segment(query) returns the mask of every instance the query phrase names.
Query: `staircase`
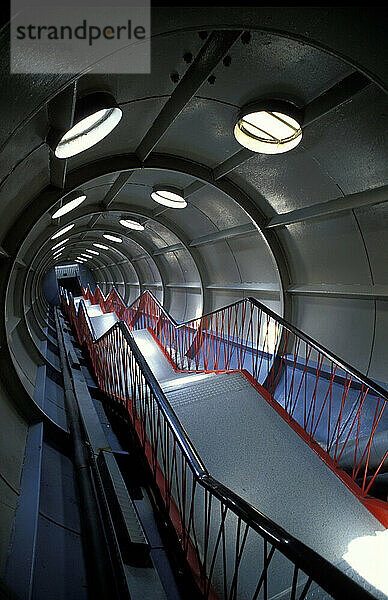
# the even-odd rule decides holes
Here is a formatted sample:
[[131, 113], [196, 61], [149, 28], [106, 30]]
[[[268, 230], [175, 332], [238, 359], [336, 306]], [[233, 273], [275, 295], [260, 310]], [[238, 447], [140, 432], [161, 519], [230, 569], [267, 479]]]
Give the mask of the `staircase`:
[[[258, 598], [262, 593], [269, 598], [365, 597], [367, 588], [377, 597], [385, 597], [356, 574], [342, 558], [353, 540], [384, 531], [384, 527], [359, 500], [351, 485], [343, 485], [346, 476], [338, 477], [328, 459], [322, 461], [322, 446], [313, 449], [304, 440], [298, 423], [287, 422], [281, 404], [274, 411], [275, 381], [287, 377], [287, 368], [282, 371], [269, 351], [269, 329], [267, 320], [266, 350], [261, 358], [267, 372], [262, 387], [245, 367], [249, 353], [245, 344], [243, 361], [237, 334], [244, 330], [244, 325], [228, 334], [241, 358], [229, 361], [230, 348], [215, 341], [222, 337], [218, 331], [209, 336], [209, 325], [185, 330], [185, 352], [179, 352], [183, 339], [181, 335], [172, 345], [171, 331], [167, 333], [161, 307], [147, 311], [147, 304], [127, 308], [116, 292], [105, 299], [98, 287], [94, 295], [87, 289], [82, 298], [73, 298], [63, 293], [64, 308], [77, 330], [79, 339], [87, 345], [101, 388], [130, 412], [133, 425], [140, 440], [191, 568], [205, 598]], [[275, 330], [274, 345], [279, 347], [280, 332]], [[228, 369], [208, 368], [220, 365], [222, 361]], [[315, 392], [315, 409], [319, 412], [320, 406]], [[209, 366], [209, 358], [212, 342], [213, 362]], [[332, 375], [330, 393], [337, 383]], [[352, 579], [358, 582], [350, 595]], [[133, 329], [131, 337], [123, 320]]]

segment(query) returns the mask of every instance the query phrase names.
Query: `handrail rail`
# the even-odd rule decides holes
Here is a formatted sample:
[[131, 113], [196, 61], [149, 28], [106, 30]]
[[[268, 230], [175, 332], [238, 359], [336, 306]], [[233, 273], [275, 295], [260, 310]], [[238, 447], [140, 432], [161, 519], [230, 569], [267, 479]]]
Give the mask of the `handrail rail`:
[[98, 285], [93, 294], [89, 285], [83, 292], [84, 296], [100, 305], [104, 312], [113, 311], [133, 329], [148, 327], [176, 370], [185, 371], [219, 372], [233, 368], [243, 369], [248, 377], [275, 409], [320, 456], [344, 483], [384, 525], [388, 525], [388, 504], [382, 500], [371, 504], [367, 496], [379, 473], [388, 468], [388, 449], [384, 437], [388, 408], [388, 392], [262, 304], [254, 298], [245, 298], [195, 319], [178, 324], [148, 289], [127, 307], [114, 286], [106, 297]]
[[[259, 534], [294, 564], [296, 569], [301, 570], [309, 577], [309, 582], [314, 581], [334, 598], [339, 600], [343, 600], [346, 594], [354, 600], [372, 600], [373, 596], [369, 592], [323, 557], [290, 534], [262, 513], [220, 482], [211, 476], [195, 450], [193, 445], [138, 347], [126, 323], [119, 321], [101, 336], [96, 338], [92, 328], [90, 332], [93, 345], [99, 344], [102, 340], [112, 337], [113, 332], [117, 329], [121, 332], [133, 355], [150, 389], [173, 431], [198, 484], [206, 489], [232, 511], [250, 527]], [[86, 307], [82, 299], [79, 304], [83, 309], [83, 315], [87, 314]]]
[[[151, 291], [147, 289], [129, 305], [126, 305], [128, 309], [132, 308], [142, 297], [146, 295], [150, 296], [167, 319], [178, 329], [189, 326], [224, 310], [232, 308], [243, 303], [250, 302], [289, 331], [307, 343], [331, 361], [335, 363], [344, 370], [349, 372], [352, 376], [358, 379], [377, 395], [388, 401], [388, 391], [368, 377], [359, 371], [298, 328], [277, 314], [255, 298], [251, 297], [244, 298], [203, 315], [195, 319], [191, 319], [181, 323], [179, 323], [170, 315]], [[115, 289], [121, 300], [125, 303], [122, 297], [113, 285], [111, 290]], [[96, 286], [104, 298], [103, 293], [97, 284]]]

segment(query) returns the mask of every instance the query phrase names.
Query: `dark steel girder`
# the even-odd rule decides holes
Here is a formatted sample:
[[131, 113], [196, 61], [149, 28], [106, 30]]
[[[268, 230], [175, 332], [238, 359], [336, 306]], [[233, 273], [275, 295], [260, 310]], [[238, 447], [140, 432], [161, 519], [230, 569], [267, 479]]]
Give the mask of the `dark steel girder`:
[[[48, 103], [48, 119], [50, 126], [60, 131], [66, 132], [71, 128], [73, 124], [76, 100], [77, 88], [77, 82], [75, 82], [58, 94]], [[68, 162], [67, 159], [58, 159], [52, 150], [50, 150], [50, 180], [53, 185], [61, 189], [64, 189]]]
[[241, 34], [240, 30], [235, 31], [217, 31], [210, 34], [205, 43], [166, 103], [161, 110], [159, 114], [139, 145], [135, 152], [141, 161], [145, 161], [157, 144], [194, 95], [207, 79], [218, 64]]

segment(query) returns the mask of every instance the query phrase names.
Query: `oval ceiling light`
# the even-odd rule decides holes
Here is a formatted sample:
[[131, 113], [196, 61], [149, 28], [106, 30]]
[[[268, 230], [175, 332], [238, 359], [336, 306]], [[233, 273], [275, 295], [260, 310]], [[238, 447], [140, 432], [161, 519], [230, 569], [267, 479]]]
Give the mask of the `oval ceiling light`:
[[122, 112], [114, 98], [110, 93], [104, 92], [96, 92], [85, 96], [77, 100], [75, 109], [74, 122], [73, 126], [66, 132], [51, 128], [46, 140], [57, 158], [65, 159], [78, 154], [92, 147], [106, 137], [118, 124], [122, 116]]
[[93, 243], [93, 246], [100, 248], [100, 249], [109, 250], [109, 247], [106, 246], [102, 244], [98, 243]]
[[286, 152], [296, 147], [300, 142], [302, 138], [302, 112], [294, 105], [285, 101], [269, 100], [263, 100], [248, 105], [242, 109], [234, 129], [234, 134], [237, 141], [243, 146], [254, 152], [269, 154], [277, 154]]
[[122, 243], [123, 240], [120, 238], [113, 235], [107, 234], [103, 234], [103, 237], [111, 241], [119, 243]]
[[51, 215], [51, 219], [56, 219], [61, 217], [77, 207], [86, 199], [86, 194], [81, 191], [77, 191], [67, 195], [63, 200], [64, 204], [56, 211]]
[[151, 198], [158, 203], [171, 208], [175, 208], [179, 209], [184, 208], [188, 205], [183, 196], [183, 191], [169, 186], [155, 186], [151, 194]]
[[76, 225], [73, 223], [69, 225], [68, 225], [61, 229], [59, 231], [52, 235], [50, 239], [55, 239], [61, 236], [74, 227]]
[[60, 247], [64, 245], [68, 240], [69, 242], [69, 238], [65, 238], [67, 239], [63, 240], [55, 245], [55, 246], [52, 247], [52, 250], [56, 250], [55, 249]]
[[129, 219], [122, 219], [119, 221], [121, 225], [127, 228], [140, 231], [144, 230], [144, 226], [137, 222]]

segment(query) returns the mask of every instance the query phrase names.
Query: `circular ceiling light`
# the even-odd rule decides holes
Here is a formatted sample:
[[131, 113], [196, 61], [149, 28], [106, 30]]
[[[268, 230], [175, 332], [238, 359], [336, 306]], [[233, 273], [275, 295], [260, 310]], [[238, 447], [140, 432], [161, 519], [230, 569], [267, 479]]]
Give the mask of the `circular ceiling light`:
[[161, 204], [170, 208], [174, 208], [181, 209], [186, 207], [187, 203], [184, 198], [182, 191], [172, 187], [168, 186], [158, 186], [153, 188], [153, 190], [151, 194], [151, 198], [155, 201]]
[[50, 130], [47, 142], [53, 150], [57, 158], [68, 158], [78, 154], [88, 149], [96, 144], [106, 137], [117, 125], [121, 119], [122, 115], [122, 111], [118, 106], [112, 95], [106, 92], [98, 92], [84, 96], [77, 100], [73, 126], [66, 132], [60, 132], [54, 128]]
[[64, 199], [65, 204], [64, 204], [56, 211], [51, 216], [52, 219], [60, 218], [61, 217], [77, 207], [86, 199], [86, 195], [81, 191], [77, 191], [70, 194]]
[[59, 231], [52, 235], [50, 239], [55, 239], [61, 236], [68, 231], [74, 227], [75, 225], [73, 222], [72, 224], [68, 225], [61, 229]]
[[118, 237], [108, 234], [103, 234], [103, 237], [111, 241], [119, 243], [122, 243], [122, 239]]
[[137, 222], [129, 219], [122, 219], [119, 221], [121, 225], [127, 228], [140, 231], [144, 230], [144, 226]]
[[286, 152], [296, 147], [300, 142], [302, 138], [302, 114], [300, 110], [292, 104], [284, 101], [265, 100], [253, 103], [243, 108], [234, 129], [234, 134], [237, 141], [243, 146], [254, 152], [269, 154], [277, 154]]
[[93, 243], [93, 246], [100, 248], [100, 249], [109, 250], [109, 247], [106, 246], [102, 244], [97, 243]]
[[55, 249], [60, 247], [64, 245], [68, 240], [69, 242], [69, 238], [65, 238], [67, 239], [63, 240], [55, 245], [55, 246], [52, 247], [52, 250], [56, 250]]

